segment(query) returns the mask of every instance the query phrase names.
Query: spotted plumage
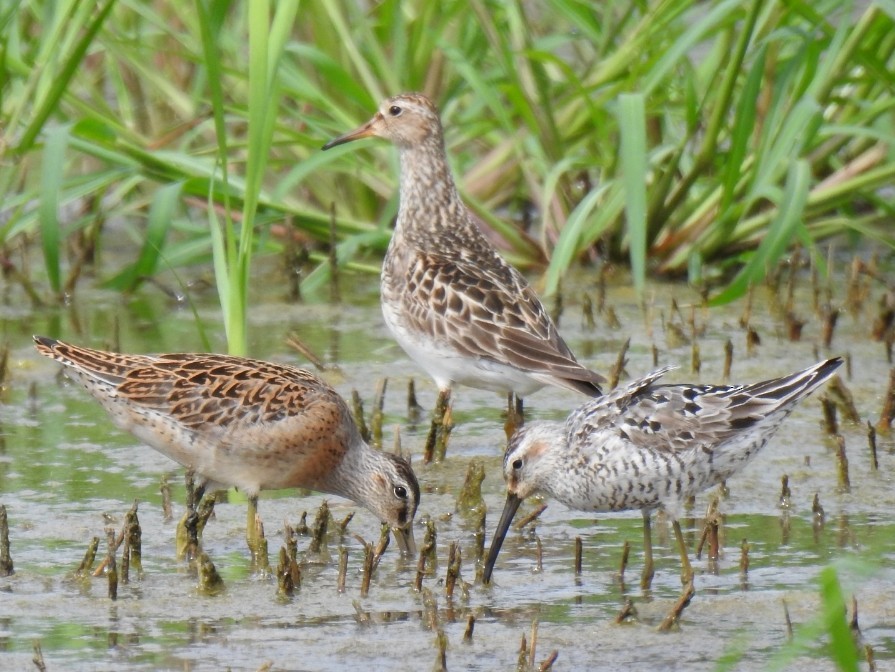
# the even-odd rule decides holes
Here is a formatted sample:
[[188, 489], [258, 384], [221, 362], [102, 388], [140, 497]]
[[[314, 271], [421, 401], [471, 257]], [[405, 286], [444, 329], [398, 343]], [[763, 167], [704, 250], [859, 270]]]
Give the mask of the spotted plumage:
[[363, 441], [343, 399], [329, 386], [310, 372], [291, 366], [216, 354], [163, 354], [154, 356], [119, 354], [85, 348], [38, 336], [34, 338], [38, 352], [63, 364], [69, 376], [83, 387], [102, 405], [117, 425], [168, 457], [193, 470], [208, 485], [237, 486], [253, 501], [262, 489], [305, 488], [343, 496], [365, 506], [394, 529], [401, 547], [413, 549], [412, 522], [420, 497], [419, 485], [406, 459], [372, 449]]
[[504, 456], [504, 474], [508, 490], [507, 503], [491, 547], [485, 574], [489, 578], [506, 530], [521, 500], [539, 492], [578, 510], [599, 511], [641, 510], [648, 529], [649, 513], [658, 506], [664, 508], [675, 521], [684, 499], [734, 475], [765, 445], [797, 403], [830, 378], [843, 361], [836, 357], [790, 375], [750, 385], [726, 386], [674, 384], [661, 386], [655, 382], [670, 369], [665, 367], [572, 411], [565, 422], [535, 422], [515, 433]]
[[441, 123], [435, 106], [422, 94], [404, 94], [385, 100], [374, 117], [363, 126], [326, 144], [325, 149], [371, 135], [391, 140], [399, 148], [401, 169], [399, 209], [394, 233], [382, 267], [381, 298], [385, 322], [399, 344], [435, 381], [441, 390], [449, 390], [453, 383], [524, 396], [548, 384], [596, 396], [603, 377], [578, 363], [525, 278], [502, 258], [483, 234], [478, 221], [461, 200], [447, 161]]

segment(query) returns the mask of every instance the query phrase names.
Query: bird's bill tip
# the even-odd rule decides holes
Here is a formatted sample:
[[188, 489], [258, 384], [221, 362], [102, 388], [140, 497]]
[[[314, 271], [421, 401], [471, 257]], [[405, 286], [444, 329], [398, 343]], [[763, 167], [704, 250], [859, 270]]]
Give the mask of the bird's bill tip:
[[503, 542], [513, 518], [519, 507], [522, 501], [514, 492], [508, 492], [504, 508], [493, 537], [487, 558], [485, 563], [483, 575], [483, 583], [486, 584], [490, 583], [495, 563]]
[[375, 135], [374, 119], [360, 127], [354, 130], [340, 136], [330, 141], [323, 146], [322, 150], [328, 150], [334, 147], [360, 139]]
[[403, 557], [414, 557], [417, 552], [416, 544], [413, 533], [413, 526], [411, 524], [402, 528], [393, 526], [392, 530], [397, 544]]

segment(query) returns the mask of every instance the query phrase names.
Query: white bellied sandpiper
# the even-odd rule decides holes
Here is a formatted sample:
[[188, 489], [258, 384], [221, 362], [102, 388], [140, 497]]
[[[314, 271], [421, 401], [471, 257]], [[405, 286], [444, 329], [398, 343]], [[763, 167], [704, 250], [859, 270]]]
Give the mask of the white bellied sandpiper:
[[830, 378], [842, 363], [842, 358], [833, 358], [787, 376], [748, 385], [724, 386], [655, 383], [669, 368], [664, 368], [577, 408], [564, 422], [535, 422], [523, 428], [512, 437], [505, 453], [503, 469], [507, 487], [506, 503], [491, 544], [482, 578], [489, 583], [497, 556], [515, 512], [524, 499], [539, 492], [576, 510], [593, 511], [642, 510], [644, 525], [644, 567], [641, 585], [649, 587], [653, 574], [650, 511], [662, 506], [672, 520], [681, 558], [683, 583], [693, 576], [677, 516], [684, 499], [726, 479], [744, 466], [768, 441], [797, 403]]
[[[366, 124], [325, 144], [324, 150], [371, 135], [393, 141], [400, 153], [400, 201], [395, 229], [383, 264], [381, 278], [381, 304], [386, 325], [403, 349], [432, 377], [445, 398], [454, 384], [506, 393], [521, 398], [549, 384], [596, 397], [605, 378], [579, 364], [526, 279], [501, 257], [482, 232], [478, 221], [462, 201], [447, 160], [442, 127], [437, 110], [427, 96], [411, 93], [388, 98]], [[507, 432], [512, 431], [514, 403]]]

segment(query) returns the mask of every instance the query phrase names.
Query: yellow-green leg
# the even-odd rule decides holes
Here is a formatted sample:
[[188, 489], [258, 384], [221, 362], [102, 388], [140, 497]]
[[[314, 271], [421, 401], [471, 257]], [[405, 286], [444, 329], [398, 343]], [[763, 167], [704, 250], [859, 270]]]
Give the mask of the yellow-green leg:
[[681, 583], [685, 586], [693, 580], [693, 571], [688, 557], [688, 553], [679, 522], [675, 518], [673, 525], [674, 534], [677, 541], [680, 555], [681, 565]]
[[651, 537], [651, 526], [650, 511], [644, 508], [642, 511], [643, 520], [644, 538], [644, 565], [641, 580], [641, 589], [650, 589], [654, 574], [654, 570], [653, 553]]
[[523, 426], [524, 422], [524, 406], [522, 398], [515, 395], [512, 391], [507, 394], [507, 419], [505, 425], [505, 433], [508, 440], [512, 437], [515, 432]]

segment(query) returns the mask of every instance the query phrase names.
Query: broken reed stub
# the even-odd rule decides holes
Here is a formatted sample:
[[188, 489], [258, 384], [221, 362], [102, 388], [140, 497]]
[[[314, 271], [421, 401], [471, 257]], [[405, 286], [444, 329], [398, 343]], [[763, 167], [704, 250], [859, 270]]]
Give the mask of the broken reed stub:
[[116, 545], [114, 539], [114, 531], [108, 528], [107, 535], [108, 552], [105, 565], [108, 582], [108, 596], [113, 601], [117, 600], [119, 579], [116, 561]]
[[891, 428], [892, 423], [895, 418], [895, 368], [890, 370], [889, 381], [880, 417], [876, 425], [876, 429], [879, 434], [888, 434]]
[[348, 549], [343, 546], [339, 546], [339, 564], [337, 584], [337, 591], [340, 593], [344, 593], [346, 589], [346, 584], [348, 560]]
[[750, 564], [749, 553], [750, 547], [745, 537], [741, 544], [741, 554], [739, 566], [741, 575], [745, 577], [748, 573]]
[[315, 554], [320, 553], [326, 542], [326, 537], [330, 516], [330, 512], [328, 502], [324, 500], [318, 510], [315, 517], [312, 530], [312, 538], [309, 547], [309, 552]]
[[617, 579], [620, 584], [624, 584], [624, 576], [629, 561], [630, 551], [630, 544], [626, 539], [623, 544], [619, 571], [617, 575]]
[[196, 559], [196, 564], [198, 575], [198, 589], [200, 593], [210, 596], [218, 595], [225, 590], [225, 585], [209, 555], [205, 551], [200, 549]]
[[879, 466], [877, 453], [876, 430], [871, 422], [867, 421], [867, 431], [868, 443], [871, 457], [870, 464], [872, 471], [878, 471]]
[[9, 527], [7, 510], [5, 505], [0, 505], [0, 576], [11, 576], [14, 572], [14, 564], [11, 555], [11, 549], [9, 535]]
[[459, 579], [462, 560], [462, 553], [459, 545], [456, 541], [452, 541], [449, 548], [448, 564], [445, 582], [445, 594], [448, 599], [452, 599], [456, 583]]
[[381, 378], [377, 382], [374, 398], [370, 424], [371, 444], [377, 448], [382, 448], [384, 412], [384, 403], [388, 380], [387, 378]]
[[445, 422], [445, 417], [450, 401], [450, 389], [439, 390], [436, 401], [429, 430], [424, 447], [423, 456], [423, 460], [424, 464], [428, 464], [435, 460], [438, 448], [439, 438], [442, 433], [442, 428]]
[[466, 643], [470, 643], [472, 640], [476, 619], [473, 614], [469, 614], [467, 621], [466, 627], [464, 631], [463, 640]]
[[468, 518], [474, 519], [479, 508], [484, 506], [484, 502], [481, 489], [482, 483], [485, 477], [485, 468], [483, 460], [479, 458], [472, 458], [468, 464], [465, 480], [455, 503], [455, 511]]
[[352, 389], [351, 394], [351, 412], [356, 425], [360, 434], [364, 441], [371, 442], [371, 434], [365, 419], [362, 400], [359, 393], [356, 389]]
[[636, 617], [636, 609], [630, 597], [626, 597], [623, 606], [615, 618], [615, 623], [620, 624], [629, 619]]
[[838, 480], [840, 489], [845, 492], [850, 492], [850, 487], [849, 468], [848, 459], [846, 453], [845, 439], [841, 434], [837, 434], [835, 438], [837, 446], [836, 451]]
[[78, 568], [75, 573], [78, 578], [89, 576], [92, 572], [92, 567], [95, 561], [96, 554], [98, 550], [99, 541], [100, 541], [98, 536], [94, 536], [91, 541]]

